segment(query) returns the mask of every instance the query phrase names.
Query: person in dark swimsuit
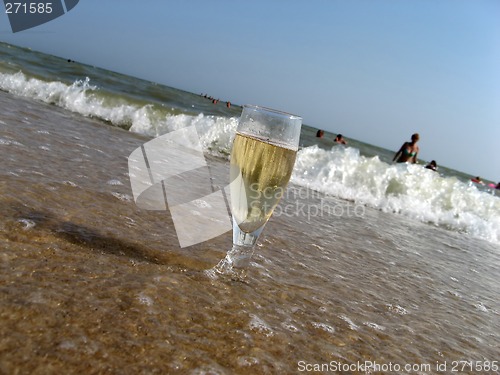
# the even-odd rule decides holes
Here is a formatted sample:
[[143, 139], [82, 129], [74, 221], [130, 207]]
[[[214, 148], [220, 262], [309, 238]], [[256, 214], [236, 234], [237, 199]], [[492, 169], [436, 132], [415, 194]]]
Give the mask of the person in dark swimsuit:
[[425, 168], [435, 171], [437, 171], [437, 164], [435, 160], [432, 160]]
[[346, 145], [347, 143], [343, 137], [342, 134], [338, 134], [334, 140], [335, 143], [343, 144]]
[[415, 163], [417, 162], [417, 157], [419, 150], [417, 143], [419, 140], [419, 133], [414, 133], [411, 138], [411, 142], [405, 142], [394, 156], [393, 161], [400, 163], [406, 162]]

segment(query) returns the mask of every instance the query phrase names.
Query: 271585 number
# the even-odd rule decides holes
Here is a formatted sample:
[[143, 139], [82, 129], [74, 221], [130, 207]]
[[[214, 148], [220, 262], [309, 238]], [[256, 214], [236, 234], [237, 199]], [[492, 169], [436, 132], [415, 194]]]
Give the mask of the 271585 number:
[[52, 2], [42, 3], [22, 3], [16, 2], [12, 3], [8, 2], [9, 3], [5, 3], [6, 11], [7, 14], [16, 14], [20, 13], [29, 14], [27, 13], [34, 14], [41, 14], [45, 13], [48, 14], [52, 13]]

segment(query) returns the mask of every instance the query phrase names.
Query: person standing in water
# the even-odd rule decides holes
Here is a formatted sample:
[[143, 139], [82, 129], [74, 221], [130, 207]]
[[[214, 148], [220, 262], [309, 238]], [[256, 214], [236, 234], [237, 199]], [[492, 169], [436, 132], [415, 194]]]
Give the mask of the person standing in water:
[[419, 135], [420, 134], [416, 133], [411, 136], [411, 142], [405, 142], [394, 156], [393, 161], [400, 163], [406, 162], [415, 163], [417, 162], [417, 157], [419, 150], [417, 143], [419, 140]]

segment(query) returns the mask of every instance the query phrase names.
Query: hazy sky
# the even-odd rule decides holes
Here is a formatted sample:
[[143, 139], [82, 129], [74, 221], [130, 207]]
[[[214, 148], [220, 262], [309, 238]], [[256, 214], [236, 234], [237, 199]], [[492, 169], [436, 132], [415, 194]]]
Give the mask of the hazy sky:
[[6, 42], [161, 83], [195, 93], [205, 93], [240, 104], [258, 104], [302, 115], [306, 124], [397, 151], [413, 132], [420, 132], [420, 157], [427, 160], [435, 159], [439, 164], [497, 181], [500, 177], [500, 0], [254, 0], [250, 1], [226, 0], [80, 0], [79, 4], [65, 15], [46, 24], [18, 33], [12, 33], [5, 12], [0, 15], [0, 40]]

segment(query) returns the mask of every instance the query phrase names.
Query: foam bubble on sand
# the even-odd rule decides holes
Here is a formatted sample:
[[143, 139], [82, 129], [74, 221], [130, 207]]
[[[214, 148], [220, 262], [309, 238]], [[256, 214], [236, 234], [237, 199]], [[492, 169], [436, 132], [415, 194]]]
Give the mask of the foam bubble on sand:
[[141, 292], [138, 296], [137, 298], [141, 304], [148, 306], [152, 306], [153, 304], [153, 299], [145, 294], [144, 292]]
[[116, 198], [122, 201], [126, 201], [127, 202], [134, 200], [133, 199], [130, 195], [116, 192], [112, 192], [111, 194]]
[[244, 367], [248, 367], [253, 366], [259, 364], [259, 360], [257, 358], [248, 356], [243, 356], [245, 357], [239, 357], [237, 361], [239, 366]]
[[120, 180], [114, 179], [110, 179], [112, 180], [108, 180], [107, 183], [109, 185], [116, 186], [123, 185], [123, 184]]
[[23, 224], [23, 229], [25, 230], [29, 230], [33, 228], [37, 224], [32, 220], [23, 218], [18, 220], [19, 223]]
[[2, 138], [0, 138], [0, 145], [9, 145], [22, 146], [24, 145], [14, 140]]
[[58, 348], [59, 348], [63, 350], [76, 350], [77, 348], [77, 344], [76, 346], [75, 342], [68, 340], [62, 340], [58, 346]]
[[288, 321], [284, 322], [282, 322], [281, 325], [286, 329], [292, 332], [298, 332], [299, 330], [295, 325]]
[[474, 305], [477, 310], [484, 312], [488, 312], [488, 310], [485, 305], [481, 302], [478, 303]]
[[353, 330], [357, 330], [358, 328], [358, 327], [351, 319], [344, 315], [341, 315], [340, 318], [346, 322], [348, 323], [350, 329]]
[[203, 366], [205, 367], [195, 369], [189, 373], [192, 375], [222, 375], [226, 373], [226, 372], [222, 370], [218, 370], [217, 368], [210, 366]]
[[384, 331], [386, 328], [383, 326], [377, 324], [373, 322], [365, 322], [364, 325], [379, 331]]
[[325, 323], [319, 322], [313, 322], [311, 323], [314, 328], [320, 329], [326, 332], [331, 334], [335, 333], [335, 328]]
[[63, 181], [63, 184], [69, 186], [73, 187], [77, 187], [79, 186], [75, 183], [71, 181], [67, 180]]
[[387, 304], [386, 306], [389, 312], [391, 312], [400, 315], [404, 315], [408, 314], [408, 311], [404, 308], [402, 306], [390, 304]]
[[250, 318], [251, 318], [249, 325], [251, 330], [256, 331], [265, 335], [266, 336], [273, 336], [274, 334], [273, 330], [271, 328], [266, 322], [256, 315], [250, 314]]

